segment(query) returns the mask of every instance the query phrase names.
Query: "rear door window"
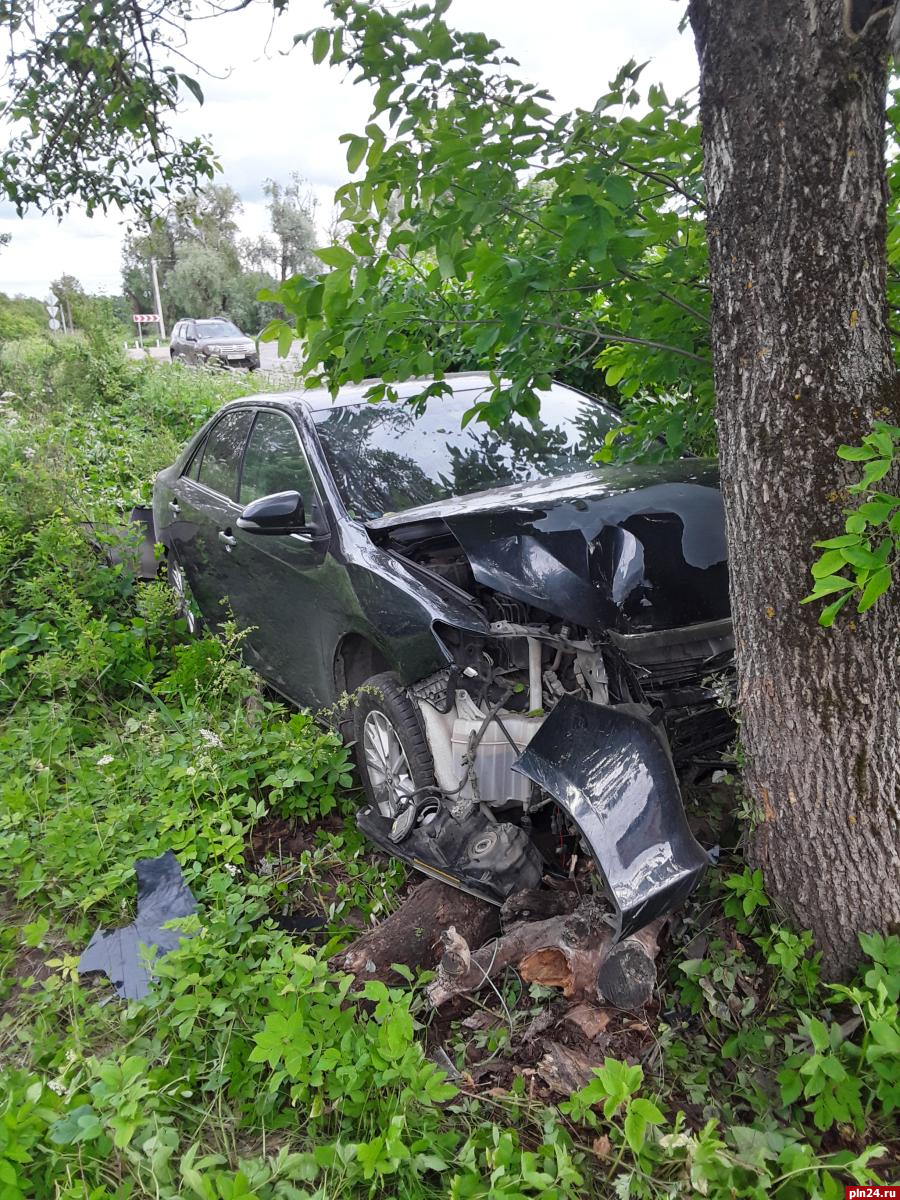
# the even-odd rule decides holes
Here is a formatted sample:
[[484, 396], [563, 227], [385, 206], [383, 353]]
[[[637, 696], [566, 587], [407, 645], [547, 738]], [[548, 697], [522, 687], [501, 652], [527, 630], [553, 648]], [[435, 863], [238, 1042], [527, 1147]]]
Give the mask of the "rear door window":
[[311, 473], [294, 424], [285, 414], [263, 410], [258, 412], [244, 458], [240, 492], [241, 505], [245, 505], [261, 497], [285, 491], [298, 491], [303, 499], [308, 522], [315, 503], [315, 493]]
[[192, 480], [197, 481], [199, 477], [199, 472], [202, 460], [206, 440], [205, 437], [194, 453], [187, 468], [183, 474]]
[[197, 478], [199, 483], [213, 491], [232, 500], [237, 501], [242, 453], [253, 417], [252, 411], [245, 409], [232, 412], [223, 416], [211, 430], [207, 437]]

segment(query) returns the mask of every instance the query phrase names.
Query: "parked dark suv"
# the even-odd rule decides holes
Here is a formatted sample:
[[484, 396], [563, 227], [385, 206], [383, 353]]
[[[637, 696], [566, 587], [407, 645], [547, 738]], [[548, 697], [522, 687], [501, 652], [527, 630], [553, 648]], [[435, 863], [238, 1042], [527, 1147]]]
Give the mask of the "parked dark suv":
[[593, 465], [592, 455], [619, 416], [600, 402], [556, 383], [543, 395], [539, 421], [513, 418], [495, 430], [461, 420], [489, 387], [484, 375], [452, 377], [450, 394], [407, 405], [401, 399], [422, 393], [422, 382], [398, 387], [401, 402], [367, 402], [365, 385], [343, 389], [335, 400], [323, 391], [249, 397], [230, 403], [202, 428], [154, 485], [154, 536], [166, 546], [171, 584], [214, 626], [230, 612], [246, 632], [245, 652], [271, 686], [298, 705], [325, 708], [347, 692], [354, 696], [348, 725], [368, 803], [357, 819], [371, 840], [418, 868], [495, 902], [592, 857], [614, 909], [615, 936], [623, 936], [683, 901], [702, 874], [708, 859], [687, 826], [679, 791], [678, 774], [709, 771], [734, 730], [723, 706], [733, 654], [722, 503], [714, 463], [697, 459], [646, 467]]
[[176, 323], [170, 339], [170, 355], [172, 360], [179, 359], [194, 365], [201, 365], [206, 363], [232, 367], [245, 367], [252, 371], [259, 367], [259, 354], [254, 340], [241, 332], [231, 321], [223, 318], [210, 319], [186, 319]]

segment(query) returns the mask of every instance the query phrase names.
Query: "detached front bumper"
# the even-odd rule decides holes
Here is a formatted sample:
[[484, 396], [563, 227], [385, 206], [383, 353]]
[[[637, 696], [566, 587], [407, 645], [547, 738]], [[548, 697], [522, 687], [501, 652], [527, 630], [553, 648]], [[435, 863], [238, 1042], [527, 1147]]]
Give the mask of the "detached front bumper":
[[618, 941], [681, 905], [703, 877], [709, 858], [688, 827], [673, 763], [662, 737], [648, 720], [618, 708], [565, 696], [556, 706], [513, 767], [547, 791], [574, 821], [589, 846], [615, 913], [614, 939]]

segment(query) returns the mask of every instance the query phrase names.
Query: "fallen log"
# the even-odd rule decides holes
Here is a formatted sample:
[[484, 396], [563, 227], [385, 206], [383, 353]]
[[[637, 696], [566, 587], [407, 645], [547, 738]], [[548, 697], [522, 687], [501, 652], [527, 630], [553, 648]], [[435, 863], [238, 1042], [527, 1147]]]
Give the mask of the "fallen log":
[[552, 1041], [546, 1041], [544, 1048], [545, 1052], [535, 1069], [535, 1074], [555, 1093], [568, 1097], [573, 1092], [583, 1087], [593, 1079], [595, 1068], [602, 1066], [603, 1060], [601, 1055], [589, 1055], [576, 1048]]
[[348, 972], [364, 980], [378, 980], [389, 983], [399, 983], [401, 978], [392, 969], [392, 963], [402, 964], [412, 969], [432, 969], [441, 956], [440, 935], [450, 927], [457, 929], [467, 944], [479, 945], [497, 933], [499, 926], [499, 910], [487, 902], [434, 879], [429, 879], [413, 889], [396, 911], [376, 926], [364, 932], [330, 960], [335, 969]]
[[609, 947], [599, 965], [596, 982], [599, 995], [615, 1007], [626, 1009], [634, 1009], [642, 1007], [651, 999], [657, 979], [655, 960], [659, 950], [658, 938], [666, 919], [660, 918], [631, 936]]
[[524, 981], [561, 988], [567, 998], [595, 1002], [599, 999], [620, 1008], [640, 1008], [651, 999], [656, 980], [655, 957], [658, 951], [658, 934], [665, 921], [660, 920], [619, 944], [612, 943], [612, 933], [595, 901], [584, 901], [574, 912], [513, 925], [506, 933], [475, 949], [456, 927], [445, 930], [440, 939], [444, 951], [436, 979], [426, 988], [430, 1003], [437, 1008], [456, 997], [478, 990], [509, 966], [515, 966]]

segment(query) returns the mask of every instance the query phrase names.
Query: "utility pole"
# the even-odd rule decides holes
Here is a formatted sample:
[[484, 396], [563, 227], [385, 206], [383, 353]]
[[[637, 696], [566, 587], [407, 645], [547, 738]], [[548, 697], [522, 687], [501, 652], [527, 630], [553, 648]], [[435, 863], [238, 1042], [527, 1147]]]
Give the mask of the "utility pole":
[[150, 258], [151, 270], [156, 310], [159, 320], [158, 325], [161, 338], [165, 340], [166, 334], [163, 311], [162, 308], [157, 272], [157, 263], [155, 258]]

